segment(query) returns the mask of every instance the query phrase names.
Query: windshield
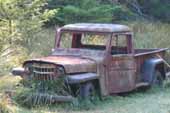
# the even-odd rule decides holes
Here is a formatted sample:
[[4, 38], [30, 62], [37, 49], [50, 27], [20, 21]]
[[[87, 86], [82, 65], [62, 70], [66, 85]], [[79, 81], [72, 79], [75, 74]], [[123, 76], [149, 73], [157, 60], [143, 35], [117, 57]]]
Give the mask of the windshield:
[[111, 34], [101, 34], [84, 32], [83, 33], [71, 32], [62, 32], [60, 38], [59, 44], [59, 48], [72, 48], [91, 49], [104, 50], [106, 49], [106, 45], [109, 38], [110, 36], [111, 38]]

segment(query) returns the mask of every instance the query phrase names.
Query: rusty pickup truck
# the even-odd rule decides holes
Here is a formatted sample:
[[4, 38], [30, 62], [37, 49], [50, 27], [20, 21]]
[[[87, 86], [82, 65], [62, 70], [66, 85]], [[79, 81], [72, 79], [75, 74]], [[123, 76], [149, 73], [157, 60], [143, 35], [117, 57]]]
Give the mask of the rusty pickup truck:
[[12, 72], [15, 75], [19, 75], [25, 79], [29, 79], [36, 78], [42, 80], [53, 80], [57, 79], [61, 76], [65, 76], [65, 83], [68, 84], [75, 92], [75, 86], [79, 91], [79, 96], [83, 97], [87, 97], [92, 96], [93, 92], [97, 91], [101, 96], [105, 96], [113, 94], [118, 93], [128, 92], [133, 90], [142, 86], [161, 85], [166, 76], [165, 65], [162, 58], [164, 58], [167, 48], [155, 49], [135, 49], [133, 45], [133, 32], [128, 26], [115, 24], [108, 24], [86, 23], [78, 23], [76, 24], [72, 24], [66, 25], [56, 30], [55, 46], [50, 55], [46, 57], [32, 59], [28, 60], [23, 63], [23, 68], [14, 68]]

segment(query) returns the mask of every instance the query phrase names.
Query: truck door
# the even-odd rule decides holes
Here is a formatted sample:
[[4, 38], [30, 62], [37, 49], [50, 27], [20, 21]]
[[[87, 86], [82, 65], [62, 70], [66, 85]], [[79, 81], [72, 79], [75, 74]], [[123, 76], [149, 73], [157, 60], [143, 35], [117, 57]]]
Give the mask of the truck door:
[[129, 44], [128, 36], [124, 35], [116, 35], [112, 37], [111, 42], [111, 47], [110, 60], [111, 60], [109, 64], [109, 81], [108, 86], [109, 84], [109, 92], [112, 93], [117, 93], [126, 92], [131, 90], [135, 88], [135, 62], [132, 54], [129, 54], [128, 49], [128, 42]]

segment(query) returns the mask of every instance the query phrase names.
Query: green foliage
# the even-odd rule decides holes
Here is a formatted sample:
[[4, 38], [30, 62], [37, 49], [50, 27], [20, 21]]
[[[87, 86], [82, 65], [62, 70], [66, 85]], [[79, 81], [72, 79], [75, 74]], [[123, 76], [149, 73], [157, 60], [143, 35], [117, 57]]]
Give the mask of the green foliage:
[[32, 107], [44, 105], [49, 105], [54, 104], [55, 100], [54, 101], [55, 96], [66, 96], [71, 95], [71, 93], [68, 86], [65, 84], [64, 79], [65, 78], [61, 77], [56, 80], [44, 80], [21, 80], [20, 85], [21, 86], [17, 88], [17, 92], [14, 98], [19, 105], [27, 107]]
[[[16, 93], [14, 97], [13, 98], [18, 104], [24, 107], [31, 108], [36, 107], [47, 106], [51, 106], [57, 104], [59, 103], [54, 99], [59, 97], [56, 96], [71, 96], [72, 94], [71, 88], [66, 83], [65, 85], [64, 78], [62, 77], [55, 80], [44, 80], [46, 81], [40, 80], [24, 80], [22, 79], [16, 90]], [[69, 102], [65, 103], [60, 102], [60, 104], [61, 104], [66, 107], [69, 106], [69, 108], [76, 109], [90, 109], [93, 107], [100, 101], [96, 93], [96, 96], [93, 101], [92, 101], [88, 99], [83, 99], [80, 97], [79, 96], [74, 98], [69, 104]], [[78, 88], [77, 92], [77, 94], [79, 90]]]
[[113, 4], [113, 3], [108, 1], [90, 0], [68, 0], [64, 1], [56, 0], [58, 1], [53, 0], [49, 0], [49, 8], [57, 8], [59, 9], [57, 14], [56, 15], [51, 21], [57, 23], [61, 25], [64, 24], [82, 22], [104, 22], [109, 23], [113, 21], [123, 20], [127, 20], [129, 18], [133, 15], [130, 10], [129, 10], [123, 6], [122, 6], [118, 4]]
[[141, 5], [142, 9], [143, 12], [148, 15], [152, 16], [157, 19], [165, 21], [170, 22], [170, 14], [169, 7], [170, 9], [170, 4], [169, 0], [138, 0], [140, 5]]
[[32, 44], [35, 40], [37, 38], [35, 34], [40, 31], [45, 22], [49, 20], [55, 13], [56, 15], [56, 10], [50, 10], [44, 9], [46, 2], [45, 0], [26, 0], [28, 1], [22, 0], [0, 0], [0, 69], [0, 73], [4, 72], [14, 66], [16, 66], [26, 59], [28, 55], [27, 54], [31, 52], [32, 46]]
[[53, 17], [54, 11], [56, 14], [56, 10], [51, 11], [45, 10], [43, 8], [46, 3], [45, 0], [31, 0], [27, 1], [23, 0], [0, 0], [0, 6], [1, 4], [0, 11], [0, 41], [2, 44], [0, 48], [1, 51], [3, 47], [3, 46], [8, 44], [11, 45], [11, 44], [16, 45], [21, 45], [25, 47], [29, 48], [35, 37], [33, 37], [35, 33], [37, 33], [41, 28], [45, 21], [49, 21], [48, 20], [52, 15]]
[[129, 9], [135, 13], [137, 13], [138, 14], [140, 18], [144, 18], [148, 20], [157, 20], [165, 22], [170, 22], [170, 14], [169, 10], [170, 6], [170, 1], [168, 0], [119, 0], [121, 4], [122, 4], [126, 5]]
[[56, 14], [54, 18], [50, 19], [51, 20], [47, 23], [52, 25], [55, 24], [63, 25], [64, 24], [80, 22], [113, 22], [123, 20], [134, 20], [143, 18], [146, 19], [150, 19], [159, 20], [163, 21], [168, 22], [170, 21], [170, 11], [169, 13], [170, 4], [169, 0], [119, 0], [114, 1], [108, 0], [63, 0], [48, 0], [48, 4], [47, 8], [52, 9], [58, 9], [58, 13]]

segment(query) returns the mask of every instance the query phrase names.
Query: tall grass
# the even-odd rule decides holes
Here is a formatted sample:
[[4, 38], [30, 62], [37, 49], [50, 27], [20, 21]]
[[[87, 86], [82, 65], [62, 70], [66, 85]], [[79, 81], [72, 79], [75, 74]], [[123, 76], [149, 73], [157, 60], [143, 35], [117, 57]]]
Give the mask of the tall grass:
[[134, 32], [134, 44], [136, 48], [170, 48], [170, 24], [161, 23], [157, 22], [158, 23], [148, 22], [134, 22], [127, 24], [127, 25], [131, 27]]
[[35, 41], [33, 42], [31, 47], [29, 49], [28, 47], [30, 54], [31, 52], [30, 56], [37, 57], [35, 56], [47, 55], [51, 53], [51, 49], [54, 48], [55, 40], [55, 30], [56, 32], [55, 28], [45, 28], [43, 29], [38, 33], [34, 35], [34, 37]]
[[[134, 22], [126, 24], [130, 27], [131, 27], [134, 32], [134, 44], [135, 48], [170, 48], [170, 24], [157, 22], [151, 22], [143, 21], [141, 22], [137, 21], [139, 22]], [[166, 54], [165, 59], [170, 65], [170, 51], [167, 51]]]

